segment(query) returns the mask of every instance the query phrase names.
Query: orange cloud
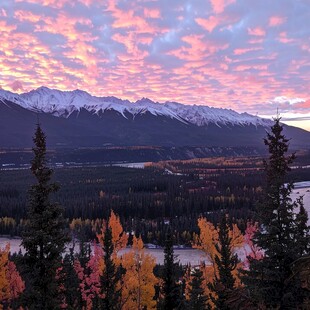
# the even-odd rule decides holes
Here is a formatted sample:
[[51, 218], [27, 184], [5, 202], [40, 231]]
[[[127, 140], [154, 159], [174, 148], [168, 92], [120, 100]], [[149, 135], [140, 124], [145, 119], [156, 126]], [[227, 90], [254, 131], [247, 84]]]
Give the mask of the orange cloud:
[[19, 10], [18, 10], [14, 12], [14, 17], [20, 21], [28, 21], [34, 23], [36, 23], [42, 19], [43, 18], [39, 15], [36, 15], [29, 11]]
[[[61, 8], [67, 3], [71, 3], [71, 0], [27, 0], [28, 3], [32, 3], [41, 5], [46, 6], [50, 6], [56, 8]], [[26, 2], [23, 0], [15, 0], [15, 2]]]

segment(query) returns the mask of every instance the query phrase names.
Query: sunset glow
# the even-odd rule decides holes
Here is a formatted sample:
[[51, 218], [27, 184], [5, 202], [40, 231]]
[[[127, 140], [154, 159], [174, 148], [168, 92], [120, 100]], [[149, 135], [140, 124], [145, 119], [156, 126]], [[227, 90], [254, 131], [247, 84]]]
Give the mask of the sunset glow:
[[187, 104], [206, 105], [233, 109], [237, 111], [274, 117], [278, 108], [286, 123], [310, 130], [310, 5], [308, 0], [262, 0], [256, 1], [234, 0], [103, 0], [2, 0], [0, 4], [0, 61], [1, 67], [0, 88], [20, 93], [42, 86], [64, 90], [82, 89], [96, 96], [115, 96], [134, 101], [145, 96], [155, 101], [176, 101]]

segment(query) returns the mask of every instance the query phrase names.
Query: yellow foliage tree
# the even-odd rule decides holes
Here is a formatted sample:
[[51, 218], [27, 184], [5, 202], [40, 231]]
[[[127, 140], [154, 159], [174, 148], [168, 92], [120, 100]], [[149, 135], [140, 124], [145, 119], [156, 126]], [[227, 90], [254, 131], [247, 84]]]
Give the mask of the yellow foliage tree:
[[10, 301], [18, 297], [23, 291], [25, 287], [24, 281], [21, 278], [18, 272], [14, 263], [9, 260], [9, 255], [10, 247], [8, 243], [3, 250], [0, 247], [0, 310], [4, 309], [4, 304], [9, 305]]
[[[200, 235], [194, 235], [193, 247], [199, 249], [203, 251], [209, 264], [202, 264], [201, 267], [204, 277], [205, 284], [204, 282], [205, 292], [206, 296], [214, 295], [215, 294], [209, 290], [208, 283], [213, 283], [216, 275], [218, 275], [218, 272], [215, 261], [215, 255], [219, 256], [218, 252], [215, 245], [219, 243], [218, 233], [218, 229], [212, 223], [201, 217], [198, 220], [198, 226], [200, 231]], [[232, 224], [232, 229], [229, 230], [229, 235], [232, 239], [231, 243], [233, 252], [244, 246], [244, 238], [241, 232], [236, 224]], [[238, 269], [242, 267], [242, 263], [239, 263], [238, 267], [233, 271], [233, 275], [235, 279], [235, 286], [241, 286], [241, 281], [239, 276]], [[214, 305], [209, 301], [211, 308]]]
[[[216, 249], [215, 245], [219, 243], [218, 234], [218, 228], [214, 227], [212, 223], [207, 221], [205, 218], [198, 218], [198, 225], [200, 232], [199, 236], [194, 235], [193, 247], [202, 250], [206, 256], [207, 259], [215, 269], [215, 256], [219, 254]], [[236, 224], [233, 224], [232, 227], [229, 231], [229, 235], [232, 240], [231, 242], [233, 251], [244, 246], [244, 238], [241, 232]], [[216, 270], [213, 271], [216, 273]]]
[[[238, 224], [233, 224], [232, 227], [229, 232], [229, 235], [232, 240], [232, 248], [234, 252], [243, 247], [244, 247], [244, 237], [237, 225]], [[238, 287], [242, 285], [239, 273], [239, 270], [243, 268], [243, 264], [244, 263], [240, 262], [236, 265], [238, 266], [232, 271], [232, 273], [235, 279], [235, 286]]]
[[[112, 210], [108, 222], [109, 228], [111, 229], [113, 249], [112, 259], [116, 267], [120, 267], [121, 263], [121, 259], [118, 255], [119, 251], [126, 248], [128, 240], [128, 235], [124, 231], [119, 218]], [[106, 227], [105, 223], [103, 223], [101, 228], [101, 232], [96, 235], [102, 247], [104, 246], [104, 238]], [[102, 258], [99, 262], [99, 271], [101, 275], [105, 272], [105, 266]], [[117, 284], [117, 289], [122, 290], [123, 279], [119, 279], [121, 280]]]
[[158, 281], [153, 272], [156, 263], [154, 257], [146, 253], [145, 252], [142, 239], [134, 237], [133, 240], [133, 245], [131, 251], [122, 256], [122, 265], [126, 270], [123, 280], [122, 297], [123, 309], [128, 310], [156, 309], [156, 302], [153, 298], [155, 294], [155, 290], [154, 286], [158, 283]]
[[0, 248], [0, 309], [4, 309], [2, 303], [9, 300], [10, 298], [10, 286], [9, 282], [7, 278], [7, 270], [9, 261], [8, 257], [9, 251], [9, 245], [5, 245], [7, 246], [3, 249]]
[[[111, 213], [109, 220], [109, 227], [111, 228], [112, 236], [112, 241], [114, 249], [114, 258], [118, 257], [117, 256], [117, 253], [122, 249], [126, 248], [128, 240], [128, 236], [124, 231], [119, 218], [112, 210]], [[105, 225], [102, 225], [101, 232], [101, 233], [97, 235], [97, 237], [101, 245], [103, 245], [104, 236], [105, 230]]]

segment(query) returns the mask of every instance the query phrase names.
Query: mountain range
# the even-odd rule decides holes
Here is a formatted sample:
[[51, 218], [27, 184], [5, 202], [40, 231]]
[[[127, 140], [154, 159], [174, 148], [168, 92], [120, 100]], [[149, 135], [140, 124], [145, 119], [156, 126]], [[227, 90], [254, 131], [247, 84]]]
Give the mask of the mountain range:
[[[272, 121], [245, 113], [238, 113], [230, 109], [215, 108], [201, 105], [186, 105], [175, 102], [157, 103], [146, 98], [133, 102], [113, 97], [95, 97], [82, 90], [68, 91], [62, 91], [41, 87], [28, 93], [18, 94], [0, 89], [0, 147], [28, 147], [32, 145], [32, 137], [36, 124], [39, 120], [48, 138], [48, 145], [52, 147], [74, 148], [79, 147], [130, 146], [156, 145], [161, 146], [209, 146], [238, 147], [242, 146], [259, 147], [263, 146], [262, 138], [266, 135], [266, 131], [272, 125]], [[294, 127], [284, 125], [286, 136], [292, 139], [291, 144], [294, 148], [310, 146], [310, 132]]]

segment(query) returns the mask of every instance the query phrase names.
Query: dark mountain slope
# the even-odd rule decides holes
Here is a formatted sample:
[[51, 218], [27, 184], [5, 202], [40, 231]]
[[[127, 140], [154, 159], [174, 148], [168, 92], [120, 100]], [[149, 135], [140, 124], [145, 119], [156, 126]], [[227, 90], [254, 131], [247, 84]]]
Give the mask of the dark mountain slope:
[[[239, 125], [226, 123], [219, 126], [214, 123], [202, 126], [184, 122], [177, 119], [159, 115], [154, 115], [148, 112], [139, 113], [134, 116], [128, 112], [125, 117], [115, 110], [100, 111], [96, 113], [82, 108], [78, 111], [74, 111], [68, 118], [54, 116], [49, 113], [36, 113], [8, 100], [0, 100], [0, 147], [31, 147], [33, 131], [38, 118], [48, 137], [48, 143], [50, 147], [63, 147], [67, 148], [86, 147], [100, 147], [110, 145], [126, 146], [137, 145], [182, 146], [216, 146], [233, 147], [240, 146], [263, 147], [262, 140], [268, 127], [260, 125], [256, 126], [252, 124], [246, 125]], [[292, 139], [291, 145], [296, 148], [310, 146], [310, 133], [298, 128], [285, 126], [285, 134]]]

